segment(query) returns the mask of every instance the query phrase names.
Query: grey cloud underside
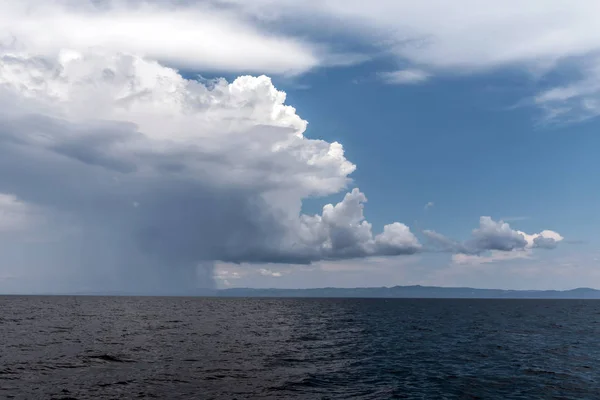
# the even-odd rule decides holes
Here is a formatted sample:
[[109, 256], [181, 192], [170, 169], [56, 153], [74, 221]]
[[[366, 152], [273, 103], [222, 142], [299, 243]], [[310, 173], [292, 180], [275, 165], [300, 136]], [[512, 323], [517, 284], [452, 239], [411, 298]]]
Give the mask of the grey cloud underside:
[[466, 248], [475, 249], [478, 251], [483, 250], [487, 250], [510, 251], [516, 249], [523, 249], [528, 244], [523, 235], [511, 230], [505, 231], [497, 229], [498, 230], [489, 231], [475, 230], [472, 239], [466, 243]]
[[[121, 160], [107, 150], [120, 143], [126, 143], [141, 136], [131, 124], [99, 123], [88, 126], [36, 115], [27, 115], [19, 119], [3, 117], [0, 121], [0, 186], [4, 192], [16, 193], [23, 201], [41, 205], [67, 215], [73, 215], [89, 229], [96, 231], [117, 232], [115, 245], [129, 243], [137, 251], [163, 263], [192, 265], [203, 260], [243, 262], [308, 263], [316, 260], [364, 257], [373, 254], [391, 255], [410, 254], [418, 251], [418, 246], [395, 246], [382, 244], [370, 251], [356, 246], [360, 239], [355, 237], [353, 230], [338, 226], [331, 228], [332, 247], [328, 251], [300, 243], [282, 243], [291, 231], [284, 218], [261, 197], [261, 187], [224, 188], [218, 185], [192, 179], [185, 172], [185, 163], [179, 162], [186, 154], [142, 154], [145, 164], [155, 166], [153, 172], [140, 178], [135, 159]], [[224, 161], [214, 155], [208, 162]], [[205, 158], [202, 154], [188, 153], [197, 158]], [[108, 232], [103, 240], [111, 240]], [[133, 202], [139, 203], [139, 207], [132, 207]]]
[[[34, 148], [18, 138], [29, 128], [53, 138], [69, 129], [76, 130], [82, 127], [71, 127], [63, 121], [27, 115], [26, 119], [1, 124], [0, 185], [4, 191], [15, 193], [24, 201], [45, 206], [63, 213], [74, 214], [95, 230], [107, 229], [135, 239], [135, 248], [169, 263], [187, 262], [192, 263], [204, 260], [243, 261], [275, 261], [279, 257], [281, 262], [291, 262], [301, 257], [277, 255], [276, 243], [283, 227], [279, 229], [276, 217], [265, 212], [264, 201], [255, 193], [242, 190], [227, 190], [188, 180], [178, 175], [182, 168], [163, 168], [170, 163], [158, 159], [156, 163], [160, 173], [141, 180], [135, 174], [137, 168], [134, 162], [117, 160], [102, 151], [107, 143], [136, 136], [136, 132], [128, 129], [129, 125], [121, 126], [119, 131], [115, 130], [115, 124], [108, 124], [106, 129], [111, 135], [104, 135], [105, 129], [98, 129], [96, 134], [86, 135], [86, 141], [76, 138], [72, 141]], [[134, 201], [140, 202], [138, 207], [131, 207]], [[272, 242], [276, 248], [269, 248]]]

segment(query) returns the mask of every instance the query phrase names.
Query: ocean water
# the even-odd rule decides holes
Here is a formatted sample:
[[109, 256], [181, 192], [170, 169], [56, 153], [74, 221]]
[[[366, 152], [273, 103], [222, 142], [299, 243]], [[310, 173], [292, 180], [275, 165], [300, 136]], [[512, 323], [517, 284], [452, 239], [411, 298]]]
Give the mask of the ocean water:
[[0, 296], [0, 399], [40, 399], [414, 399], [600, 399], [600, 301], [551, 300], [285, 299], [148, 298], [140, 297], [38, 297]]

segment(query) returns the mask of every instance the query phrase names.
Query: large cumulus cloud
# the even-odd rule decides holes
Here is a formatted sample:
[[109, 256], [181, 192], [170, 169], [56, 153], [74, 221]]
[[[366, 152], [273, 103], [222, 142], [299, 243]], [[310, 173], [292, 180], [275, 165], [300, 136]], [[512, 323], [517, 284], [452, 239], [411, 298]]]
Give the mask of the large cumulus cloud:
[[376, 236], [362, 214], [365, 195], [355, 188], [336, 205], [326, 205], [320, 215], [301, 214], [302, 198], [329, 195], [345, 190], [355, 166], [345, 158], [342, 145], [304, 137], [307, 122], [298, 117], [294, 108], [285, 104], [285, 93], [277, 90], [267, 76], [242, 76], [231, 82], [220, 80], [205, 82], [185, 79], [175, 70], [138, 56], [96, 48], [88, 51], [61, 50], [53, 57], [4, 50], [0, 67], [0, 191], [43, 210], [49, 215], [62, 215], [54, 229], [67, 232], [58, 247], [79, 256], [72, 262], [100, 270], [110, 269], [131, 279], [164, 285], [192, 281], [198, 264], [210, 265], [210, 261], [306, 263], [316, 260], [415, 253], [421, 245], [405, 224], [389, 224]]

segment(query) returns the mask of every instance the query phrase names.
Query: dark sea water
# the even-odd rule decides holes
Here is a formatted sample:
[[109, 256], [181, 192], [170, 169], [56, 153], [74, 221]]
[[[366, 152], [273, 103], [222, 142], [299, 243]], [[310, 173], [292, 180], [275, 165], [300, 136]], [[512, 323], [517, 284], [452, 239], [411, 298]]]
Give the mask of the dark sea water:
[[36, 399], [334, 399], [600, 399], [600, 301], [549, 300], [281, 299], [138, 298], [130, 297], [7, 297], [0, 297], [0, 398]]

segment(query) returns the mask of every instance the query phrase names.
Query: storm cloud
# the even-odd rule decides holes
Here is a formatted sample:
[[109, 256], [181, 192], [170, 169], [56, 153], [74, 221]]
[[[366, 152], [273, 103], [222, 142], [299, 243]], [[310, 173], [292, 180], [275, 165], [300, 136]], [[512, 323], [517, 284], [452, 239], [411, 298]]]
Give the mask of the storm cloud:
[[[75, 264], [84, 275], [90, 269], [115, 271], [125, 281], [171, 286], [190, 283], [198, 265], [209, 266], [211, 261], [244, 262], [307, 263], [318, 260], [415, 253], [422, 247], [406, 225], [397, 222], [385, 226], [382, 233], [374, 235], [362, 212], [366, 196], [355, 188], [338, 203], [324, 206], [322, 214], [306, 215], [300, 212], [304, 197], [332, 195], [346, 188], [355, 166], [346, 159], [342, 145], [304, 137], [306, 124], [285, 101], [285, 93], [277, 90], [267, 76], [242, 76], [230, 83], [220, 79], [207, 84], [183, 78], [177, 71], [141, 57], [92, 49], [86, 53], [62, 50], [55, 58], [13, 54], [2, 54], [0, 101], [4, 106], [0, 118], [0, 192], [17, 202], [41, 209], [54, 221], [53, 230], [66, 232], [54, 247], [65, 249], [61, 254], [79, 255], [59, 264]], [[47, 265], [57, 265], [50, 257]]]

